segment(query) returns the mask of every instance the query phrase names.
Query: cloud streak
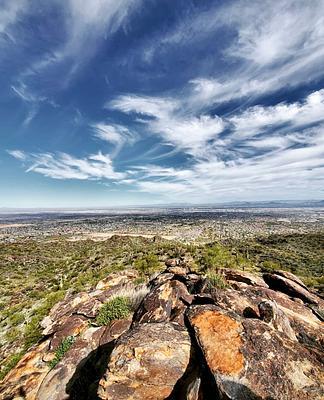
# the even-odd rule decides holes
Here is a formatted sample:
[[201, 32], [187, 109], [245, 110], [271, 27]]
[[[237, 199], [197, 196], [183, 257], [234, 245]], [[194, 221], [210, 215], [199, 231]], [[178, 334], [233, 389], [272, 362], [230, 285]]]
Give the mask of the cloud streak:
[[29, 165], [25, 172], [35, 172], [50, 178], [57, 179], [98, 180], [105, 179], [112, 180], [125, 178], [125, 174], [120, 172], [115, 172], [110, 156], [99, 152], [82, 159], [81, 158], [77, 158], [65, 153], [53, 154], [49, 153], [31, 154], [27, 154], [19, 150], [9, 151], [9, 152], [14, 158], [24, 161], [24, 163]]

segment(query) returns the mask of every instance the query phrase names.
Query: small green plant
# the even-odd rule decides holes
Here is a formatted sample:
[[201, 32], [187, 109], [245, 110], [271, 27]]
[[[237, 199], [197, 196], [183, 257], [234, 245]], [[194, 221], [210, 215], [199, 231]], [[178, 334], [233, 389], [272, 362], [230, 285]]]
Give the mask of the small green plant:
[[223, 289], [227, 288], [228, 286], [228, 285], [225, 279], [222, 275], [215, 273], [208, 273], [207, 276], [212, 286], [216, 288]]
[[1, 367], [0, 372], [0, 381], [4, 378], [11, 369], [13, 369], [23, 356], [23, 352], [19, 352], [10, 356]]
[[67, 336], [69, 337], [64, 338], [61, 343], [58, 347], [55, 353], [55, 357], [49, 363], [49, 367], [52, 369], [61, 361], [65, 354], [71, 347], [75, 341], [75, 337], [71, 336]]
[[135, 279], [134, 282], [135, 285], [140, 285], [145, 283], [146, 281], [145, 277], [142, 275], [141, 276]]
[[131, 308], [130, 302], [128, 298], [122, 296], [118, 296], [109, 301], [102, 306], [97, 316], [95, 321], [97, 325], [108, 325], [111, 321], [127, 317], [129, 315]]
[[157, 270], [160, 265], [157, 255], [153, 254], [154, 253], [149, 253], [138, 258], [134, 263], [134, 267], [142, 274], [150, 274], [156, 270]]

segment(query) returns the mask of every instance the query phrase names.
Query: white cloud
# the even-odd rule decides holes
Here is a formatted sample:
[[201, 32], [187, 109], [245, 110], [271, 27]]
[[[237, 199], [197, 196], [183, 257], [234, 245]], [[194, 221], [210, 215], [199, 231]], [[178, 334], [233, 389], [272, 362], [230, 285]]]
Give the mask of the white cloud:
[[194, 116], [186, 115], [186, 111], [182, 106], [181, 100], [172, 100], [165, 98], [144, 97], [127, 95], [129, 96], [121, 96], [105, 106], [128, 113], [137, 113], [151, 118], [136, 120], [144, 124], [149, 132], [160, 135], [166, 142], [185, 150], [189, 153], [197, 156], [202, 154], [208, 141], [216, 138], [219, 133], [223, 131], [224, 125], [222, 119], [217, 116], [213, 117], [206, 115]]
[[299, 102], [288, 104], [283, 103], [270, 107], [257, 106], [250, 108], [238, 115], [233, 116], [229, 120], [234, 126], [234, 128], [238, 136], [243, 137], [249, 137], [259, 133], [276, 125], [285, 124], [290, 123], [290, 128], [296, 128], [303, 125], [318, 123], [324, 120], [324, 89], [312, 93], [306, 98], [304, 102]]
[[27, 0], [2, 0], [1, 4], [0, 15], [0, 34], [3, 33], [7, 34], [13, 41], [14, 39], [10, 31], [10, 27], [16, 23], [23, 14], [28, 8], [28, 4]]
[[77, 158], [65, 153], [53, 154], [49, 153], [31, 154], [26, 154], [18, 150], [8, 152], [16, 158], [24, 161], [30, 165], [27, 170], [27, 172], [33, 171], [54, 179], [77, 179], [81, 180], [92, 179], [96, 180], [101, 179], [121, 179], [125, 178], [125, 174], [120, 172], [116, 172], [113, 167], [112, 161], [109, 155], [98, 152], [97, 154], [91, 155], [83, 159]]
[[127, 142], [132, 144], [137, 140], [137, 135], [129, 130], [129, 129], [121, 125], [115, 124], [98, 123], [91, 126], [95, 132], [95, 136], [102, 140], [109, 142], [118, 146], [121, 146]]
[[[93, 57], [103, 41], [123, 26], [126, 26], [129, 15], [138, 8], [142, 0], [93, 0], [89, 1], [77, 0], [55, 0], [45, 5], [50, 10], [53, 5], [59, 7], [62, 18], [62, 30], [65, 34], [65, 39], [60, 41], [56, 47], [47, 48], [43, 55], [25, 66], [16, 79], [16, 83], [12, 87], [13, 91], [23, 100], [33, 104], [23, 124], [29, 123], [38, 110], [38, 103], [46, 99], [48, 103], [52, 103], [47, 97], [51, 97], [52, 92], [67, 87], [71, 80], [88, 61]], [[1, 27], [15, 22], [20, 14], [27, 7], [28, 1], [11, 0], [6, 2], [7, 12], [0, 12], [0, 34]], [[40, 92], [44, 93], [44, 87], [38, 88], [42, 77], [46, 75], [46, 80], [50, 81], [49, 77], [52, 73], [55, 77], [55, 85], [49, 88], [45, 98]], [[58, 67], [63, 68], [64, 74], [60, 68], [60, 79], [55, 76]], [[30, 6], [33, 10], [38, 7], [37, 1]], [[4, 22], [1, 26], [2, 18]]]
[[[256, 1], [250, 4], [243, 0], [232, 2], [225, 2], [223, 6], [216, 5], [199, 13], [191, 13], [180, 21], [176, 26], [159, 38], [166, 54], [169, 48], [174, 52], [174, 47], [189, 46], [198, 46], [213, 35], [225, 35], [225, 40], [229, 41], [226, 47], [215, 46], [214, 54], [210, 54], [210, 59], [214, 61], [214, 69], [213, 76], [209, 73], [208, 77], [199, 75], [191, 81], [192, 86], [186, 89], [187, 103], [193, 110], [202, 109], [234, 99], [239, 99], [243, 97], [256, 97], [288, 87], [293, 87], [313, 81], [322, 76], [324, 52], [324, 2], [320, 0], [315, 0], [310, 3], [302, 0], [278, 0], [274, 8], [272, 0]], [[155, 37], [142, 52], [151, 52], [155, 49], [160, 50], [156, 45]], [[218, 63], [221, 57], [223, 63]]]
[[26, 159], [26, 155], [23, 151], [17, 150], [8, 150], [7, 152], [12, 156], [17, 159], [22, 161]]

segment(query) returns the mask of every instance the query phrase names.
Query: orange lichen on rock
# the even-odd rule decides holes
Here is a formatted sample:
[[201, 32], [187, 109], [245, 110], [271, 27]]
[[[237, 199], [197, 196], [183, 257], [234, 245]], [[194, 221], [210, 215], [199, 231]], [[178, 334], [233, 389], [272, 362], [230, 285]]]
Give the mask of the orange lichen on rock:
[[241, 328], [241, 324], [230, 317], [217, 311], [207, 310], [198, 314], [192, 318], [192, 323], [196, 331], [201, 345], [203, 349], [209, 366], [215, 374], [217, 372], [222, 374], [233, 375], [240, 373], [244, 366], [244, 358], [240, 350], [242, 343], [240, 335]]

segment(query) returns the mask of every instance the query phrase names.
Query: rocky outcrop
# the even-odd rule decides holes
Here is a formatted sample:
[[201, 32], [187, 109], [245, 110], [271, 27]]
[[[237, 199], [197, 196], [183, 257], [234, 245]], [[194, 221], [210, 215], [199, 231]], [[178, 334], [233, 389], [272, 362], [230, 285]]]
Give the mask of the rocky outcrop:
[[[259, 399], [269, 400], [322, 399], [324, 395], [323, 354], [324, 336], [320, 310], [323, 306], [323, 300], [311, 291], [293, 274], [283, 271], [278, 271], [260, 276], [244, 271], [225, 269], [220, 272], [229, 285], [224, 289], [215, 288], [207, 277], [191, 271], [185, 260], [171, 259], [166, 264], [166, 270], [153, 276], [144, 291], [133, 284], [137, 276], [136, 271], [128, 270], [110, 275], [98, 284], [95, 290], [67, 296], [52, 309], [42, 323], [44, 336], [41, 342], [30, 350], [4, 380], [0, 392], [0, 399], [74, 400], [99, 399], [133, 400], [168, 399], [202, 400], [217, 399], [236, 400]], [[143, 300], [137, 299], [134, 311], [128, 318], [110, 321], [107, 326], [96, 326], [96, 317], [103, 304], [117, 295], [135, 294], [141, 292]], [[71, 346], [51, 368], [49, 363], [66, 337], [75, 337]]]
[[294, 298], [297, 298], [302, 300], [305, 302], [312, 304], [318, 304], [319, 300], [317, 296], [309, 292], [308, 289], [301, 285], [295, 281], [299, 278], [292, 280], [288, 278], [281, 275], [275, 274], [270, 274], [268, 273], [263, 275], [264, 279], [271, 289], [278, 290]]
[[99, 398], [104, 399], [115, 399], [124, 400], [128, 399], [141, 400], [146, 399], [163, 400], [169, 396], [178, 380], [183, 376], [189, 364], [191, 344], [189, 335], [186, 329], [182, 329], [176, 324], [166, 323], [146, 323], [139, 325], [120, 337], [112, 353], [104, 376], [99, 383]]

